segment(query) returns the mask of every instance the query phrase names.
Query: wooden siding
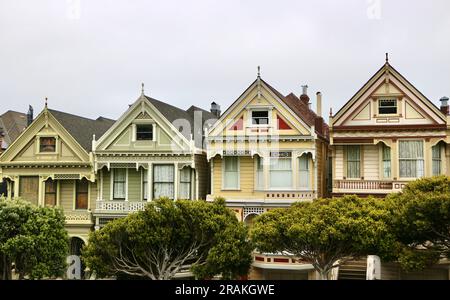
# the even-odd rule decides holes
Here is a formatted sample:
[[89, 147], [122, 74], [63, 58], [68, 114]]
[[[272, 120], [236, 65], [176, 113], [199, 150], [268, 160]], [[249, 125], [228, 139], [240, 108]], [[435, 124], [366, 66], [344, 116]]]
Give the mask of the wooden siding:
[[72, 211], [74, 207], [75, 180], [61, 180], [60, 183], [60, 189], [59, 193], [60, 197], [60, 205], [63, 209], [65, 211]]
[[239, 157], [240, 187], [238, 191], [227, 191], [222, 190], [222, 158], [218, 157], [213, 158], [214, 164], [214, 196], [222, 196], [226, 198], [228, 194], [229, 195], [235, 195], [238, 193], [239, 196], [245, 197], [252, 196], [254, 192], [254, 176], [255, 178], [254, 169], [254, 160], [250, 157]]
[[336, 179], [343, 179], [344, 175], [344, 151], [343, 146], [336, 146], [335, 149], [335, 154], [334, 173], [335, 174], [334, 177]]
[[363, 160], [364, 164], [362, 169], [361, 170], [365, 180], [378, 180], [379, 178], [380, 161], [379, 160], [379, 146], [377, 145], [364, 145], [362, 148], [363, 153], [364, 157]]

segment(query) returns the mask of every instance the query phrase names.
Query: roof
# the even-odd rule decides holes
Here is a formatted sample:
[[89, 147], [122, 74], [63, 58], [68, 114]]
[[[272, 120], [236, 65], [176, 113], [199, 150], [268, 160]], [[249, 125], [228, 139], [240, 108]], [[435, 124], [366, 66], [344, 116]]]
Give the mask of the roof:
[[5, 148], [13, 142], [24, 130], [27, 126], [27, 114], [9, 110], [0, 116], [0, 132], [2, 136], [2, 143]]
[[100, 117], [96, 120], [94, 120], [79, 116], [59, 111], [48, 109], [48, 110], [57, 120], [72, 136], [87, 152], [90, 152], [92, 148], [92, 143], [93, 135], [95, 134], [97, 138], [101, 137], [114, 123], [116, 121], [102, 117]]
[[[181, 133], [189, 140], [191, 140], [191, 133], [194, 138], [196, 146], [202, 148], [204, 137], [204, 128], [209, 126], [217, 120], [216, 116], [210, 112], [195, 106], [192, 106], [185, 110], [179, 108], [169, 104], [153, 98], [145, 96], [148, 101], [170, 122], [173, 124], [177, 120], [187, 120], [190, 124], [190, 132], [187, 132], [181, 129]], [[201, 113], [201, 120], [199, 120], [195, 119], [196, 113]], [[195, 137], [199, 136], [203, 137], [200, 139]], [[197, 123], [201, 121], [201, 124]], [[194, 130], [197, 129], [197, 132]]]
[[303, 101], [292, 93], [286, 96], [282, 94], [266, 82], [262, 80], [272, 92], [276, 94], [287, 106], [309, 126], [315, 126], [315, 130], [317, 134], [326, 139], [329, 139], [329, 127], [324, 121], [322, 117], [317, 115], [309, 106], [309, 104]]

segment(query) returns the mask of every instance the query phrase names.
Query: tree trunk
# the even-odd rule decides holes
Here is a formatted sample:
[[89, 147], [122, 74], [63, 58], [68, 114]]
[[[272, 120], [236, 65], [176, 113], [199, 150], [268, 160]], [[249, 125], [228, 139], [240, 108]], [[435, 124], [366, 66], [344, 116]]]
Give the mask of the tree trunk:
[[327, 280], [329, 279], [328, 275], [329, 275], [330, 271], [329, 269], [327, 270], [320, 269], [322, 270], [317, 270], [317, 271], [319, 274], [319, 280]]

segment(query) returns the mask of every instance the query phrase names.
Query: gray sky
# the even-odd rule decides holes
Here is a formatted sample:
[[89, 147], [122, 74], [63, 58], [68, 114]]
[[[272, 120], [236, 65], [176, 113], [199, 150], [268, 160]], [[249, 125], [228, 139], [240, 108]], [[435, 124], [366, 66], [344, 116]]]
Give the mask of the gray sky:
[[283, 93], [300, 93], [302, 84], [309, 84], [311, 98], [319, 90], [323, 93], [324, 116], [328, 116], [329, 106], [335, 112], [384, 64], [384, 53], [389, 51], [391, 64], [437, 105], [441, 96], [450, 95], [450, 0], [415, 1], [395, 0], [234, 1], [180, 1], [44, 0], [0, 0], [0, 113], [9, 109], [26, 112], [29, 104], [34, 106], [36, 115], [43, 109], [44, 97], [49, 97], [49, 107], [59, 110], [94, 118], [101, 115], [117, 119], [140, 94], [140, 83], [144, 82], [147, 95], [183, 108], [193, 104], [207, 109], [212, 100], [220, 103], [223, 112], [256, 77], [256, 66], [261, 65], [262, 78]]

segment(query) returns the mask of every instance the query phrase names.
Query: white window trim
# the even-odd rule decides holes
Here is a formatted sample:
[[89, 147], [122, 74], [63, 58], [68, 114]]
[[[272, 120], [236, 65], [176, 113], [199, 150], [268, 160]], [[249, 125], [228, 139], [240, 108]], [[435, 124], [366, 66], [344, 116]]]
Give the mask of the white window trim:
[[[41, 155], [52, 155], [59, 154], [60, 149], [59, 142], [59, 137], [58, 135], [46, 134], [38, 134], [36, 137], [36, 143], [37, 147], [36, 150], [36, 154]], [[43, 138], [55, 138], [55, 151], [53, 152], [41, 152], [40, 149], [40, 139]]]
[[[249, 108], [247, 109], [248, 115], [247, 122], [248, 126], [246, 127], [263, 128], [273, 127], [272, 113], [273, 107], [261, 107], [259, 108]], [[253, 124], [252, 119], [252, 114], [253, 112], [257, 112], [260, 111], [267, 111], [268, 113], [268, 124]]]
[[268, 157], [269, 161], [268, 168], [268, 175], [269, 173], [268, 182], [268, 191], [292, 191], [296, 190], [296, 185], [295, 180], [296, 182], [296, 177], [294, 174], [296, 169], [296, 165], [294, 161], [294, 157], [292, 151], [279, 151], [282, 152], [292, 152], [291, 157], [288, 158], [291, 160], [291, 186], [289, 187], [276, 187], [276, 188], [271, 186], [271, 179], [270, 181], [271, 175], [271, 160], [276, 157]]
[[120, 199], [114, 199], [114, 171], [117, 169], [115, 168], [111, 168], [110, 175], [110, 201], [128, 201], [128, 168], [125, 168], [126, 172], [125, 183], [125, 198], [124, 200]]
[[[88, 197], [87, 201], [88, 201], [86, 209], [77, 209], [76, 206], [76, 197], [77, 191], [76, 184], [77, 180], [73, 180], [73, 210], [76, 211], [88, 211], [90, 208], [91, 187], [91, 182], [86, 178], [86, 179], [88, 183]], [[81, 181], [83, 178], [78, 179]]]
[[[376, 115], [379, 117], [383, 117], [390, 116], [388, 117], [396, 116], [400, 116], [401, 112], [400, 113], [401, 106], [400, 99], [399, 99], [395, 97], [381, 97], [377, 99], [376, 104], [377, 102], [376, 111]], [[380, 102], [383, 100], [396, 101], [396, 105], [397, 111], [396, 113], [388, 114], [384, 114], [380, 113]]]
[[[403, 181], [414, 181], [421, 178], [426, 177], [427, 168], [426, 153], [426, 143], [425, 139], [418, 139], [411, 138], [409, 139], [398, 139], [396, 144], [397, 150], [397, 154], [398, 174], [398, 180]], [[422, 177], [402, 177], [400, 176], [401, 172], [400, 167], [400, 159], [401, 161], [400, 154], [400, 142], [403, 141], [422, 141], [423, 145], [423, 155], [424, 157], [422, 159], [424, 163], [423, 168], [423, 173], [424, 173]], [[391, 157], [391, 162], [392, 160], [392, 155]], [[392, 176], [392, 171], [391, 174]]]
[[172, 165], [174, 169], [174, 178], [173, 182], [174, 186], [174, 193], [173, 198], [174, 202], [178, 198], [177, 193], [178, 192], [177, 189], [178, 187], [177, 182], [178, 178], [177, 173], [178, 170], [177, 163], [172, 161], [173, 162], [164, 162], [152, 163], [151, 170], [152, 174], [151, 181], [152, 179], [151, 188], [152, 186], [151, 192], [151, 196], [152, 197], [148, 196], [153, 199], [154, 195], [154, 168], [155, 166], [159, 166]]
[[235, 156], [237, 157], [237, 162], [238, 184], [237, 188], [225, 188], [224, 184], [225, 180], [225, 158], [228, 157], [236, 157], [234, 156], [226, 156], [222, 157], [222, 179], [221, 190], [224, 191], [239, 191], [241, 190], [240, 183], [240, 158], [239, 156]]

